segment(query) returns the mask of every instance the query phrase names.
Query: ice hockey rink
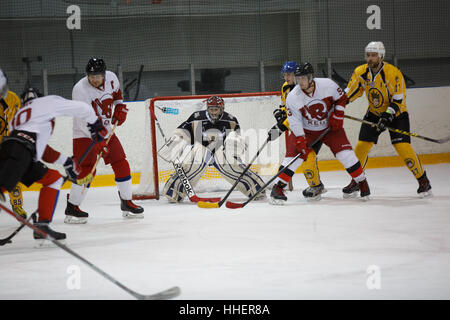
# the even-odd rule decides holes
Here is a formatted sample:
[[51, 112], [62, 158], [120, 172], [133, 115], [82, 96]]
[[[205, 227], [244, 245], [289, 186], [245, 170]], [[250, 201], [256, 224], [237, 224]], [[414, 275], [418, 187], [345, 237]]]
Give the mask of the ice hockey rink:
[[[90, 191], [82, 207], [91, 214], [86, 225], [68, 225], [63, 223], [67, 189], [62, 190], [54, 218], [53, 229], [68, 233], [67, 245], [79, 254], [131, 289], [144, 294], [150, 294], [174, 286], [180, 286], [182, 293], [177, 299], [198, 300], [225, 299], [274, 299], [450, 299], [450, 163], [425, 166], [433, 188], [434, 198], [421, 199], [416, 195], [417, 183], [405, 167], [366, 170], [372, 193], [371, 200], [365, 203], [357, 199], [342, 199], [341, 188], [349, 181], [345, 171], [322, 172], [321, 177], [328, 191], [319, 202], [306, 202], [299, 191], [307, 185], [302, 175], [295, 175], [295, 191], [287, 193], [289, 200], [285, 206], [271, 206], [266, 201], [252, 202], [242, 209], [201, 209], [189, 201], [176, 205], [163, 200], [138, 201], [146, 210], [144, 220], [124, 220], [121, 215], [116, 187], [95, 188]], [[13, 239], [13, 243], [0, 247], [0, 299], [134, 299], [130, 295], [60, 248], [35, 248], [31, 230], [25, 228]], [[19, 225], [6, 213], [0, 213], [0, 234], [3, 239]], [[37, 192], [25, 192], [25, 207], [30, 214], [37, 203]], [[230, 200], [245, 201], [242, 195], [233, 192]]]

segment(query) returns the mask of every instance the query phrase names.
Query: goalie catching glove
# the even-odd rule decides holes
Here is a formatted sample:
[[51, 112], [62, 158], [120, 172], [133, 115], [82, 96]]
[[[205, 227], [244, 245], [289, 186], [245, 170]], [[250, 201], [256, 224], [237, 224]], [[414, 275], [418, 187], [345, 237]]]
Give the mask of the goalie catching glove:
[[233, 132], [229, 133], [224, 142], [224, 150], [225, 156], [229, 159], [233, 159], [233, 158], [237, 160], [242, 158], [243, 154], [244, 155], [248, 148], [248, 146], [243, 137], [235, 131], [231, 131]]
[[185, 132], [181, 129], [176, 129], [173, 135], [158, 151], [158, 155], [163, 159], [168, 162], [172, 162], [176, 160], [181, 156], [185, 149], [189, 144], [190, 139]]

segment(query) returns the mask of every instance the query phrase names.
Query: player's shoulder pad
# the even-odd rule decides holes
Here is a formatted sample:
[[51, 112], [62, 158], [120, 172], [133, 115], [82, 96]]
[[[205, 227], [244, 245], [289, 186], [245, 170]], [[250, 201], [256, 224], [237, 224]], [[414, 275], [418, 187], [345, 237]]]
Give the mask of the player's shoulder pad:
[[222, 120], [235, 121], [237, 122], [237, 118], [232, 115], [229, 113], [224, 111], [223, 113]]
[[401, 74], [401, 73], [400, 69], [393, 65], [389, 63], [385, 62], [383, 67], [385, 74], [390, 75], [397, 75]]
[[358, 75], [356, 76], [360, 76], [365, 73], [366, 73], [369, 67], [368, 68], [368, 64], [363, 64], [359, 66], [354, 69], [354, 74]]

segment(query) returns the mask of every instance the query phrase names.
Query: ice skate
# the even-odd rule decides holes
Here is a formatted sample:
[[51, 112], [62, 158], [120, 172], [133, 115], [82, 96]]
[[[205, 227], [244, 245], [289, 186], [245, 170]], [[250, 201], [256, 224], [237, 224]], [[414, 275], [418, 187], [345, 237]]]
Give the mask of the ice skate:
[[431, 186], [429, 181], [426, 175], [426, 172], [424, 172], [424, 173], [418, 180], [419, 184], [419, 188], [417, 189], [417, 193], [418, 193], [420, 198], [428, 198], [433, 196], [433, 195], [431, 191]]
[[361, 200], [365, 201], [369, 200], [370, 191], [368, 183], [367, 184], [367, 179], [364, 179], [364, 180], [358, 183], [360, 192], [360, 196]]
[[304, 189], [302, 193], [305, 198], [309, 201], [311, 200], [315, 200], [316, 201], [321, 200], [321, 194], [322, 194], [328, 191], [327, 190], [324, 186], [322, 182], [320, 182], [320, 184], [316, 186], [309, 186], [308, 188]]
[[359, 191], [359, 186], [357, 182], [353, 179], [352, 179], [349, 185], [348, 185], [342, 189], [343, 193], [343, 197], [344, 199], [349, 198], [353, 198], [357, 196], [357, 192]]
[[78, 206], [70, 203], [69, 200], [69, 195], [67, 195], [67, 205], [65, 210], [65, 214], [66, 216], [64, 222], [64, 223], [71, 224], [85, 224], [87, 221], [88, 216], [89, 216], [87, 212], [82, 211]]
[[136, 205], [130, 200], [125, 200], [121, 199], [121, 206], [122, 214], [124, 218], [136, 219], [140, 219], [144, 218], [144, 213], [143, 215], [144, 209], [140, 206]]
[[39, 221], [41, 222], [36, 222], [34, 225], [46, 234], [46, 236], [43, 235], [39, 232], [35, 230], [33, 233], [33, 236], [35, 240], [35, 247], [38, 248], [50, 246], [53, 244], [50, 240], [50, 238], [57, 240], [60, 244], [65, 244], [66, 235], [65, 233], [61, 233], [53, 230], [49, 227], [49, 222], [47, 221]]
[[272, 190], [269, 199], [269, 203], [273, 204], [274, 205], [284, 205], [284, 204], [287, 200], [287, 198], [284, 192], [284, 188], [286, 184], [280, 181], [272, 187]]

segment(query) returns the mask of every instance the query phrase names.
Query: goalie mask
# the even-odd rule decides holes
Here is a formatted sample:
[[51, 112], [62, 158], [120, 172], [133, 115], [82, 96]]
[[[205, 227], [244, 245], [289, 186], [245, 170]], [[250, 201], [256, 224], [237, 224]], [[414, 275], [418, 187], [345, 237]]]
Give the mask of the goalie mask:
[[214, 123], [220, 119], [224, 111], [224, 101], [221, 97], [217, 96], [212, 96], [206, 100], [207, 107], [207, 111], [209, 118], [213, 124]]

